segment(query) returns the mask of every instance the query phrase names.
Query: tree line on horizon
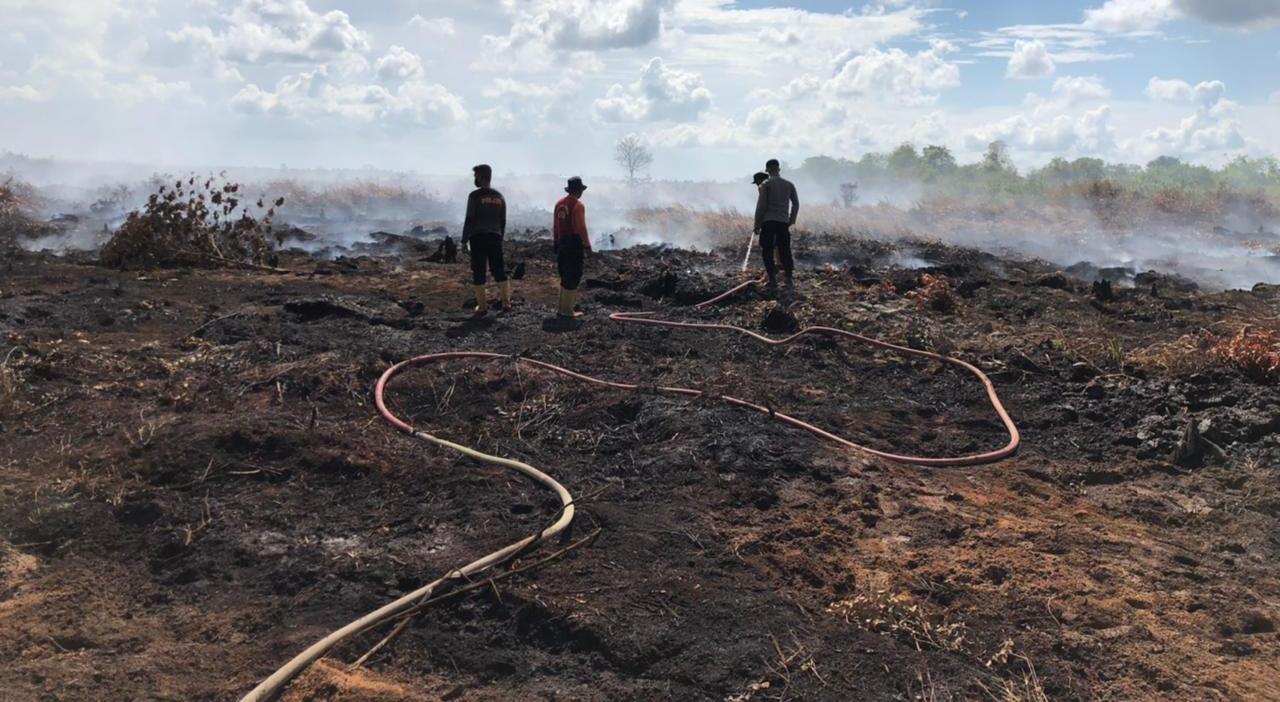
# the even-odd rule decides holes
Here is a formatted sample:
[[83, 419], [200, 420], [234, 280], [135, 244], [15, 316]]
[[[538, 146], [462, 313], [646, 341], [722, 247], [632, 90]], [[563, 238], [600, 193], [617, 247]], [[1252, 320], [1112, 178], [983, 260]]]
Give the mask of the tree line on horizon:
[[1057, 156], [1041, 167], [1022, 172], [1014, 165], [1005, 142], [995, 141], [990, 144], [980, 160], [961, 165], [947, 146], [927, 145], [920, 149], [908, 141], [888, 153], [870, 152], [856, 160], [820, 155], [807, 158], [800, 165], [789, 170], [790, 176], [823, 183], [856, 183], [864, 187], [907, 181], [917, 182], [942, 192], [956, 195], [990, 193], [1011, 195], [1040, 192], [1048, 189], [1106, 183], [1115, 188], [1140, 192], [1155, 192], [1172, 189], [1197, 190], [1230, 189], [1266, 191], [1269, 196], [1280, 197], [1280, 161], [1273, 157], [1253, 158], [1241, 155], [1216, 168], [1187, 162], [1172, 156], [1161, 156], [1143, 165], [1107, 162], [1100, 158], [1084, 157], [1072, 159]]

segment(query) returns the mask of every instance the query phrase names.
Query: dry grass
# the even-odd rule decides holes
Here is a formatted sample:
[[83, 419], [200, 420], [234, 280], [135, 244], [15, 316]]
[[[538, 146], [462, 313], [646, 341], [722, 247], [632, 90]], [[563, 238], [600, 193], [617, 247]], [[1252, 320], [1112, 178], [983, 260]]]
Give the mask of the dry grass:
[[791, 686], [797, 677], [806, 677], [825, 687], [828, 683], [819, 671], [812, 651], [792, 632], [790, 645], [785, 645], [775, 637], [771, 636], [775, 656], [772, 660], [765, 658], [762, 662], [768, 673], [759, 680], [750, 684], [744, 692], [726, 697], [726, 702], [746, 702], [755, 699], [757, 695], [763, 695], [762, 699], [788, 699]]
[[29, 232], [37, 226], [33, 219], [34, 215], [38, 208], [40, 200], [36, 192], [30, 185], [10, 177], [6, 179], [0, 179], [0, 247], [11, 245], [14, 238]]
[[1216, 361], [1239, 369], [1256, 381], [1269, 383], [1280, 382], [1280, 336], [1273, 330], [1249, 326], [1246, 326], [1230, 337], [1211, 337], [1212, 345], [1208, 352], [1209, 357]]
[[1172, 341], [1158, 343], [1130, 351], [1126, 355], [1127, 362], [1142, 370], [1167, 375], [1181, 376], [1190, 375], [1202, 371], [1211, 365], [1212, 360], [1209, 353], [1211, 342], [1204, 333], [1192, 335], [1184, 335]]
[[22, 405], [22, 381], [15, 368], [10, 365], [10, 360], [13, 352], [11, 350], [4, 360], [0, 360], [0, 420], [16, 416]]
[[1002, 679], [995, 683], [995, 689], [982, 685], [993, 702], [1049, 702], [1049, 698], [1043, 687], [1034, 666], [1028, 658], [1017, 656], [1025, 665], [1026, 669], [1017, 678], [1009, 679]]
[[325, 218], [344, 219], [374, 217], [392, 214], [397, 216], [422, 217], [443, 217], [450, 211], [437, 196], [410, 182], [390, 182], [358, 181], [328, 185], [313, 185], [293, 180], [281, 179], [263, 184], [264, 191], [284, 197], [288, 203], [287, 215], [324, 213]]
[[926, 646], [953, 652], [963, 652], [966, 647], [966, 626], [959, 622], [937, 621], [907, 595], [897, 595], [884, 591], [876, 591], [857, 595], [851, 599], [838, 601], [828, 606], [827, 611], [870, 631], [882, 634], [898, 636], [908, 640], [920, 651]]
[[0, 220], [17, 217], [29, 217], [39, 204], [39, 198], [33, 187], [26, 183], [10, 177], [0, 182]]
[[[994, 654], [978, 656], [962, 622], [948, 622], [930, 614], [908, 595], [879, 590], [860, 594], [850, 599], [838, 601], [828, 606], [827, 611], [869, 631], [906, 640], [921, 652], [930, 648], [961, 656], [990, 671], [969, 679], [961, 688], [971, 688], [975, 684], [986, 692], [992, 702], [1050, 702], [1033, 664], [1026, 656], [1014, 653], [1014, 642], [1008, 638]], [[936, 680], [926, 669], [915, 673], [919, 688], [912, 684], [911, 699], [926, 702], [963, 699], [970, 700], [970, 695], [957, 693], [944, 683]]]
[[628, 219], [636, 227], [659, 233], [664, 240], [686, 242], [698, 245], [714, 247], [739, 245], [753, 229], [752, 221], [749, 216], [732, 211], [703, 211], [681, 206], [635, 208], [629, 211]]
[[298, 679], [282, 697], [282, 702], [297, 702], [305, 700], [309, 702], [357, 702], [404, 702], [423, 699], [421, 692], [403, 683], [366, 670], [349, 671], [328, 660], [320, 660]]
[[1258, 382], [1269, 383], [1280, 382], [1280, 335], [1273, 330], [1251, 326], [1243, 326], [1233, 333], [1217, 334], [1207, 331], [1182, 336], [1169, 342], [1161, 342], [1124, 353], [1125, 361], [1141, 369], [1168, 375], [1180, 376], [1191, 375], [1215, 365], [1237, 368]]

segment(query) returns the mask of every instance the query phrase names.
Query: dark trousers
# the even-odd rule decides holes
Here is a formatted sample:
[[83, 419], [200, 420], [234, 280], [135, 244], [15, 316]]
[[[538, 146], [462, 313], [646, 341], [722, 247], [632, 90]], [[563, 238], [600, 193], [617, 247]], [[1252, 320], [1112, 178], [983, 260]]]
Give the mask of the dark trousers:
[[561, 279], [561, 287], [567, 290], [577, 290], [583, 276], [585, 253], [581, 240], [574, 236], [566, 236], [560, 240], [558, 245], [557, 262], [558, 273]]
[[777, 267], [775, 260], [775, 248], [781, 262], [783, 271], [789, 276], [793, 272], [794, 266], [791, 249], [791, 237], [788, 224], [783, 222], [767, 221], [762, 224], [760, 242], [765, 268], [771, 282], [776, 281]]
[[494, 281], [500, 283], [506, 281], [507, 277], [503, 258], [502, 237], [492, 233], [478, 233], [470, 237], [469, 241], [472, 273], [474, 285], [484, 285], [486, 281], [486, 266], [491, 273]]

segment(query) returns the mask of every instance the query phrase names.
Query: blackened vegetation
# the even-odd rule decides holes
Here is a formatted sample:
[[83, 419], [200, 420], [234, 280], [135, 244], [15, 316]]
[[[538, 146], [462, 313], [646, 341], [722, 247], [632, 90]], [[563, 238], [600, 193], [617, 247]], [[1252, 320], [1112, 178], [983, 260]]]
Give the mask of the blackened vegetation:
[[163, 266], [234, 266], [246, 264], [264, 266], [272, 262], [274, 249], [279, 242], [272, 235], [272, 221], [276, 208], [284, 205], [284, 197], [268, 202], [261, 197], [255, 199], [247, 195], [240, 184], [226, 181], [223, 175], [200, 178], [193, 175], [170, 185], [161, 185], [157, 192], [151, 194], [143, 210], [131, 212], [124, 223], [103, 248], [100, 254], [101, 265], [116, 268], [151, 268]]
[[[600, 254], [592, 265], [582, 326], [568, 333], [542, 331], [555, 303], [555, 264], [547, 241], [509, 242], [510, 257], [528, 262], [514, 312], [475, 324], [459, 308], [470, 292], [464, 272], [403, 257], [323, 261], [285, 253], [289, 275], [230, 269], [119, 272], [34, 254], [19, 261], [0, 289], [0, 390], [0, 647], [0, 689], [14, 699], [234, 699], [284, 660], [332, 629], [484, 552], [547, 524], [558, 502], [532, 484], [397, 434], [376, 417], [369, 390], [387, 365], [422, 353], [473, 350], [518, 354], [643, 387], [634, 393], [604, 390], [507, 362], [455, 361], [406, 373], [387, 392], [394, 411], [425, 431], [547, 469], [583, 498], [573, 539], [602, 527], [599, 540], [559, 561], [435, 606], [358, 673], [343, 670], [387, 631], [370, 631], [309, 673], [285, 699], [323, 701], [573, 699], [700, 700], [1039, 700], [1147, 700], [1274, 700], [1280, 589], [1280, 397], [1266, 372], [1280, 300], [1275, 287], [1210, 294], [1160, 275], [1095, 296], [1091, 276], [1057, 275], [1053, 267], [934, 244], [912, 250], [926, 268], [893, 267], [893, 244], [807, 234], [795, 293], [748, 291], [710, 310], [691, 305], [733, 285], [741, 250], [704, 255], [654, 246]], [[889, 464], [837, 449], [772, 419], [712, 401], [663, 397], [654, 386], [680, 385], [745, 398], [882, 450], [943, 456], [993, 449], [1006, 440], [978, 385], [963, 372], [823, 338], [774, 349], [737, 335], [625, 326], [606, 320], [618, 308], [781, 333], [819, 323], [958, 356], [988, 371], [1025, 435], [1021, 454], [996, 466], [941, 470]]]

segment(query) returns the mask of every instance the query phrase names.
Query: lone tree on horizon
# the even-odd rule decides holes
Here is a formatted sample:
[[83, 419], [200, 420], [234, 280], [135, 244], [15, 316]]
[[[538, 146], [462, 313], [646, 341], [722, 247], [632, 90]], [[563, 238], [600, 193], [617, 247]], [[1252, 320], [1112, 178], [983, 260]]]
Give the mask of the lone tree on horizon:
[[626, 172], [629, 185], [633, 185], [637, 182], [639, 174], [647, 170], [654, 160], [652, 153], [639, 136], [632, 134], [621, 138], [615, 143], [614, 161]]

